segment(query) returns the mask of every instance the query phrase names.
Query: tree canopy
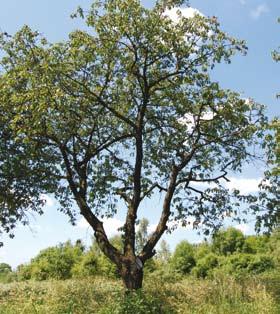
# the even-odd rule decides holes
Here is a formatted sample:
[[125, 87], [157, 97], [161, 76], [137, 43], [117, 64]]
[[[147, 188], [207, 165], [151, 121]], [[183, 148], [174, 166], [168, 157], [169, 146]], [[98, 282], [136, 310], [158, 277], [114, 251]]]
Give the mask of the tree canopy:
[[[185, 226], [192, 218], [195, 226], [202, 226], [206, 232], [211, 228], [221, 224], [222, 218], [236, 211], [240, 196], [238, 191], [231, 192], [225, 186], [229, 173], [240, 172], [243, 165], [256, 157], [251, 147], [261, 144], [266, 119], [261, 105], [244, 99], [238, 93], [221, 88], [218, 82], [211, 80], [211, 71], [217, 63], [228, 62], [236, 52], [246, 53], [244, 42], [231, 37], [221, 30], [216, 17], [207, 17], [197, 14], [186, 17], [178, 10], [176, 22], [170, 18], [170, 10], [177, 10], [185, 1], [157, 1], [153, 9], [144, 8], [138, 0], [94, 1], [89, 11], [78, 9], [76, 16], [83, 18], [89, 31], [78, 30], [71, 33], [67, 41], [51, 44], [37, 32], [25, 26], [13, 36], [2, 33], [0, 41], [1, 50], [6, 54], [1, 60], [0, 93], [1, 124], [0, 139], [1, 170], [0, 181], [1, 226], [8, 232], [18, 219], [25, 221], [26, 213], [32, 210], [41, 213], [43, 208], [42, 194], [52, 193], [72, 222], [80, 212], [92, 227], [98, 244], [106, 256], [116, 264], [127, 287], [131, 289], [141, 287], [144, 263], [155, 254], [154, 248], [163, 234], [168, 228], [168, 220], [179, 221]], [[141, 251], [136, 253], [136, 234], [135, 227], [139, 209], [145, 200], [160, 194], [163, 200], [154, 210], [160, 212], [160, 219], [155, 230], [148, 238]], [[109, 242], [101, 220], [116, 213], [122, 208], [128, 209], [122, 232], [124, 245], [122, 252]]]

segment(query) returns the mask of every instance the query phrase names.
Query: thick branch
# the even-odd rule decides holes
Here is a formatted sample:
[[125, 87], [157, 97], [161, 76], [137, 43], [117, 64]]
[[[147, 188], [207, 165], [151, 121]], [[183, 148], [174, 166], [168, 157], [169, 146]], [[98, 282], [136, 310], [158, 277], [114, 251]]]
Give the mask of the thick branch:
[[67, 179], [71, 190], [83, 216], [91, 226], [94, 230], [94, 234], [98, 244], [102, 251], [107, 257], [118, 265], [120, 264], [121, 257], [121, 253], [110, 243], [108, 239], [104, 229], [103, 224], [93, 213], [90, 209], [85, 200], [85, 196], [81, 194], [78, 190], [77, 185], [74, 180], [74, 175], [72, 170], [71, 165], [66, 152], [62, 145], [60, 148], [67, 172]]
[[171, 213], [170, 209], [171, 205], [171, 203], [175, 190], [176, 186], [176, 182], [178, 174], [178, 168], [174, 166], [171, 174], [168, 188], [165, 197], [163, 205], [163, 209], [160, 220], [155, 231], [153, 233], [148, 240], [142, 251], [140, 255], [141, 260], [144, 262], [155, 254], [154, 249], [154, 248], [164, 232], [167, 228], [167, 223], [169, 219]]

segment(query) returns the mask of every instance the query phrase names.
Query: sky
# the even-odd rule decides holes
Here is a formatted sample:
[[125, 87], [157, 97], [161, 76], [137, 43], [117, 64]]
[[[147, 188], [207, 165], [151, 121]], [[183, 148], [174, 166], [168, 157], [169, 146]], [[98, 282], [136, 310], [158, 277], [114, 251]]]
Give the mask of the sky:
[[[261, 103], [267, 105], [267, 113], [270, 118], [279, 114], [279, 102], [276, 98], [276, 94], [280, 91], [279, 70], [280, 64], [275, 63], [271, 57], [271, 51], [277, 48], [280, 44], [280, 26], [277, 22], [280, 6], [280, 0], [191, 0], [189, 5], [207, 16], [216, 16], [221, 24], [221, 28], [232, 36], [245, 40], [249, 49], [247, 56], [235, 56], [230, 65], [218, 65], [213, 74], [213, 79], [220, 82], [223, 87], [231, 89], [241, 93], [244, 98], [250, 97]], [[18, 226], [16, 230], [14, 240], [4, 236], [4, 247], [0, 248], [0, 262], [6, 262], [15, 267], [22, 263], [26, 263], [42, 249], [69, 240], [82, 239], [85, 243], [90, 244], [92, 237], [92, 231], [83, 219], [79, 219], [76, 227], [70, 225], [66, 216], [57, 211], [57, 202], [49, 195], [44, 195], [46, 202], [44, 216], [30, 216], [30, 227]], [[12, 34], [18, 30], [25, 24], [38, 31], [47, 37], [49, 41], [54, 42], [67, 39], [67, 34], [75, 29], [84, 28], [82, 21], [70, 19], [70, 15], [79, 6], [87, 8], [92, 4], [90, 0], [2, 0], [0, 4], [0, 31], [5, 31]], [[257, 188], [261, 174], [254, 164], [237, 177], [233, 177], [228, 187], [238, 187], [243, 193], [254, 192]], [[186, 239], [193, 243], [201, 241], [202, 237], [189, 227], [185, 228], [179, 227], [176, 231], [165, 236], [172, 249], [182, 240]], [[121, 214], [117, 217], [105, 221], [105, 228], [111, 237], [123, 223], [124, 216]], [[157, 216], [147, 209], [141, 214], [150, 220], [150, 230], [152, 230], [157, 222]], [[247, 234], [253, 233], [253, 222], [249, 224], [244, 224], [235, 226]], [[141, 1], [145, 6], [151, 7], [155, 1]]]

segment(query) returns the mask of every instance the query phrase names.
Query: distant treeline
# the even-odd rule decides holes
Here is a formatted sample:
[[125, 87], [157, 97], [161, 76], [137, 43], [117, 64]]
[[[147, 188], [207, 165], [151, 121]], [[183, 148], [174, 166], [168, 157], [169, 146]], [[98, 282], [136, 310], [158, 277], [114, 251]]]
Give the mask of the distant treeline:
[[[236, 277], [241, 277], [268, 272], [280, 271], [280, 229], [276, 229], [271, 235], [260, 235], [244, 236], [242, 232], [233, 228], [219, 231], [214, 235], [210, 241], [197, 244], [191, 244], [187, 241], [183, 241], [178, 244], [172, 254], [167, 243], [163, 240], [158, 249], [156, 256], [145, 265], [145, 275], [158, 275], [170, 280], [176, 280], [184, 276], [193, 276], [199, 278], [211, 278], [219, 273], [226, 274]], [[104, 256], [94, 241], [90, 248], [86, 249], [82, 241], [78, 240], [74, 244], [69, 241], [43, 250], [27, 264], [21, 265], [14, 271], [9, 265], [4, 263], [0, 264], [0, 282], [5, 282], [31, 280], [35, 280], [39, 281], [51, 279], [62, 279], [77, 278], [92, 276], [104, 276], [112, 278], [119, 277], [117, 268]], [[115, 236], [110, 241], [118, 248], [122, 249], [122, 240], [120, 236]]]

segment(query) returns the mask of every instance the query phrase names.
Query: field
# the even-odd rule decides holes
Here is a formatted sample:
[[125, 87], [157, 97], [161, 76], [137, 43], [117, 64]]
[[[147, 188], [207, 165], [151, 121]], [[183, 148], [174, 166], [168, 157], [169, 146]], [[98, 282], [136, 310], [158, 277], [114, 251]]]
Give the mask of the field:
[[63, 281], [23, 282], [17, 282], [0, 285], [0, 314], [89, 314], [94, 313], [107, 314], [111, 313], [120, 314], [149, 314], [172, 313], [197, 314], [280, 314], [280, 308], [280, 291], [280, 276], [266, 276], [251, 278], [238, 282], [234, 279], [226, 276], [209, 280], [187, 278], [174, 282], [150, 276], [146, 278], [143, 291], [126, 295], [120, 281], [94, 277], [86, 279], [67, 280]]

